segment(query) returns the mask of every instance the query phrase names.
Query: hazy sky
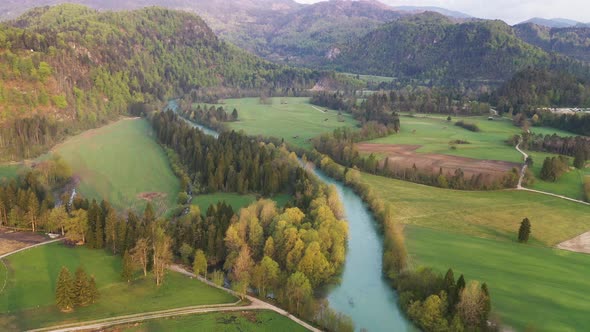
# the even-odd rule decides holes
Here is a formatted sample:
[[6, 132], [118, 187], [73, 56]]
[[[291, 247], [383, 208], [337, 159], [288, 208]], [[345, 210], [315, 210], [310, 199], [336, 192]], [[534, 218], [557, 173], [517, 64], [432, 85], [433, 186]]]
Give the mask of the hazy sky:
[[[558, 17], [571, 19], [584, 22], [590, 22], [590, 0], [380, 0], [381, 2], [396, 6], [408, 5], [417, 6], [437, 6], [452, 10], [457, 10], [476, 17], [492, 19], [501, 19], [511, 24], [517, 23], [533, 17], [554, 18]], [[312, 3], [319, 2], [319, 0], [295, 0], [301, 3]]]

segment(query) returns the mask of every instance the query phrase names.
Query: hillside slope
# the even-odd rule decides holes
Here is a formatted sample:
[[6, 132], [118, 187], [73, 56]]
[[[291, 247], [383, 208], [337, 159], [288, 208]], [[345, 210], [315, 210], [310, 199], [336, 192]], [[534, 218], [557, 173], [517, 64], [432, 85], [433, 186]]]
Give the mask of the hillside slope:
[[33, 9], [7, 25], [0, 26], [0, 124], [4, 128], [0, 132], [0, 156], [16, 158], [29, 156], [35, 153], [23, 148], [27, 145], [44, 146], [50, 145], [71, 130], [92, 127], [127, 111], [130, 105], [161, 101], [190, 92], [197, 94], [212, 94], [231, 91], [242, 94], [248, 91], [296, 89], [313, 85], [319, 74], [309, 71], [292, 69], [269, 63], [219, 40], [203, 20], [192, 14], [157, 8], [150, 8], [127, 12], [99, 12], [80, 5], [62, 5], [54, 7]]
[[415, 77], [433, 80], [461, 80], [500, 81], [510, 78], [513, 73], [528, 66], [549, 63], [550, 59], [547, 53], [538, 48], [525, 43], [515, 36], [510, 26], [501, 21], [475, 21], [464, 23], [456, 23], [438, 13], [424, 13], [394, 21], [366, 35], [340, 50], [340, 56], [334, 59], [330, 66], [337, 69], [384, 76]]
[[556, 52], [583, 61], [590, 62], [590, 27], [574, 27], [552, 28], [531, 23], [526, 23], [514, 26], [514, 30], [517, 36], [528, 43], [539, 47], [548, 52]]

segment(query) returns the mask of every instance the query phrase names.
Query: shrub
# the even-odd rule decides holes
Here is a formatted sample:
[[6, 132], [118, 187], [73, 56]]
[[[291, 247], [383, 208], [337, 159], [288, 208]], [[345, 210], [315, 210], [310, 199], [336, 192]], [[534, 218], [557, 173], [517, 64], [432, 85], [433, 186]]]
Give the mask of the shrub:
[[473, 123], [463, 122], [465, 121], [461, 120], [457, 122], [456, 121], [455, 125], [463, 128], [473, 132], [480, 132], [480, 128], [475, 124]]

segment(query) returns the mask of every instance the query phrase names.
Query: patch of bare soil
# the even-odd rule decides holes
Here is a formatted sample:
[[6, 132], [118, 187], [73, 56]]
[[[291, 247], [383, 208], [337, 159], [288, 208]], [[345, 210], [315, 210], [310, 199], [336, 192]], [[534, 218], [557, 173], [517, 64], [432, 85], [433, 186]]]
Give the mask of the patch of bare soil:
[[21, 232], [13, 231], [5, 229], [0, 229], [0, 255], [32, 245], [45, 241], [47, 239], [45, 237], [39, 234], [30, 232]]
[[556, 247], [560, 249], [576, 252], [590, 254], [590, 231], [560, 243]]
[[360, 152], [385, 154], [389, 156], [388, 166], [394, 169], [399, 169], [412, 168], [414, 164], [421, 171], [438, 172], [442, 168], [444, 174], [454, 174], [455, 170], [459, 168], [463, 170], [465, 177], [468, 178], [474, 175], [482, 174], [492, 178], [499, 178], [515, 167], [520, 167], [520, 165], [515, 163], [503, 161], [489, 160], [484, 160], [462, 157], [441, 154], [421, 153], [415, 152], [421, 145], [406, 145], [384, 144], [361, 143], [356, 145]]
[[165, 193], [157, 192], [144, 192], [137, 195], [137, 198], [145, 200], [150, 202], [155, 200], [158, 199], [165, 198], [166, 196], [166, 194]]

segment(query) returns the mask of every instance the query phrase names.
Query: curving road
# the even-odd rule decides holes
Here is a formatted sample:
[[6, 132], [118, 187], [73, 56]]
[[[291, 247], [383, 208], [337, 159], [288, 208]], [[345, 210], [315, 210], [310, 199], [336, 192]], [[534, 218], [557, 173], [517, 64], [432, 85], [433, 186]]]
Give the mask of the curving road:
[[584, 201], [578, 200], [565, 196], [551, 193], [532, 189], [526, 188], [522, 186], [522, 184], [525, 174], [527, 167], [526, 161], [528, 157], [527, 153], [520, 149], [520, 145], [522, 141], [522, 138], [520, 138], [518, 143], [515, 148], [519, 152], [523, 155], [524, 162], [521, 171], [520, 177], [516, 189], [545, 195], [551, 196], [562, 199], [590, 206], [590, 203]]

